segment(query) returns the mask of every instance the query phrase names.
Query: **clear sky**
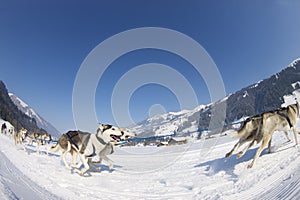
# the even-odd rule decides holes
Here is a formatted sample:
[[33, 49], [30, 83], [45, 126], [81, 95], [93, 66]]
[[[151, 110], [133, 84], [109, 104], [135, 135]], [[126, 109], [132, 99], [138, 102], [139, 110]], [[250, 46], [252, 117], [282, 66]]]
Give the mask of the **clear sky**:
[[[73, 87], [77, 72], [87, 55], [99, 44], [114, 35], [130, 29], [145, 27], [161, 27], [178, 31], [190, 37], [202, 45], [216, 64], [224, 82], [227, 95], [280, 71], [292, 61], [300, 56], [300, 0], [261, 0], [243, 1], [229, 0], [225, 1], [203, 0], [180, 1], [176, 0], [154, 0], [150, 1], [138, 0], [101, 1], [49, 0], [6, 1], [0, 0], [0, 79], [4, 81], [10, 92], [14, 93], [35, 109], [38, 113], [62, 132], [76, 128], [73, 121], [72, 106], [72, 99]], [[178, 71], [189, 81], [197, 95], [199, 104], [208, 104], [211, 100], [205, 83], [186, 61], [169, 52], [153, 49], [146, 49], [131, 52], [116, 59], [108, 68], [99, 82], [96, 92], [95, 105], [95, 111], [99, 122], [115, 124], [111, 109], [111, 97], [114, 86], [124, 73], [137, 66], [148, 63], [159, 63], [169, 66]], [[129, 106], [131, 116], [135, 122], [141, 121], [151, 115], [166, 111], [180, 111], [179, 103], [175, 96], [168, 88], [156, 84], [141, 86], [132, 94]], [[96, 130], [96, 126], [89, 130]]]

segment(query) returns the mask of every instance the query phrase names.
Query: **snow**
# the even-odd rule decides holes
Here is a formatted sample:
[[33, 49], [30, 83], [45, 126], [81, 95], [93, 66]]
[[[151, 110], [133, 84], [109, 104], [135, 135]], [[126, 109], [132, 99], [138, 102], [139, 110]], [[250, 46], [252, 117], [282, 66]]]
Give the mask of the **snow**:
[[300, 63], [300, 58], [298, 58], [296, 59], [289, 64], [288, 67], [293, 67], [294, 69], [299, 61]]
[[[101, 199], [203, 199], [300, 199], [300, 148], [295, 146], [294, 141], [288, 142], [282, 132], [275, 132], [272, 142], [273, 153], [269, 154], [265, 149], [256, 164], [251, 170], [246, 167], [252, 159], [259, 145], [252, 147], [241, 159], [236, 159], [234, 154], [231, 158], [224, 158], [225, 154], [230, 151], [237, 140], [227, 136], [197, 141], [183, 145], [160, 147], [115, 147], [115, 153], [109, 156], [115, 163], [114, 169], [109, 171], [106, 162], [100, 165], [102, 169], [100, 172], [92, 172], [90, 177], [82, 177], [66, 169], [61, 162], [60, 154], [51, 154], [47, 156], [43, 150], [38, 154], [35, 147], [27, 145], [28, 155], [23, 151], [21, 147], [13, 145], [13, 140], [7, 136], [0, 134], [0, 198], [5, 199]], [[68, 154], [68, 161], [72, 158]]]
[[251, 88], [255, 88], [259, 86], [259, 84], [264, 80], [261, 80], [259, 81], [255, 84], [252, 86], [251, 87]]
[[300, 84], [300, 81], [298, 81], [294, 83], [293, 82], [292, 86], [295, 90], [297, 85], [299, 88]]
[[290, 95], [287, 95], [283, 96], [284, 102], [282, 105], [282, 107], [287, 107], [288, 105], [295, 104], [296, 102], [295, 97], [298, 101], [299, 103], [300, 97], [300, 89], [296, 90]]
[[248, 92], [246, 90], [243, 94], [243, 98], [247, 97], [248, 96], [249, 96]]

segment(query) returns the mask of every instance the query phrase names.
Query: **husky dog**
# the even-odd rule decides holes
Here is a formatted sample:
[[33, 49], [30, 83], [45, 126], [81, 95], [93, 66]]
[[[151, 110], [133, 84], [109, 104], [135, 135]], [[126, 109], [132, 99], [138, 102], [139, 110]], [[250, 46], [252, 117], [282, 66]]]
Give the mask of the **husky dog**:
[[25, 146], [24, 141], [27, 136], [27, 130], [24, 128], [23, 128], [19, 131], [14, 133], [14, 143], [16, 147], [18, 145], [16, 144], [21, 144], [23, 147], [25, 152], [27, 152]]
[[[104, 125], [100, 124], [98, 129], [97, 130], [96, 134], [92, 134], [88, 137], [84, 138], [82, 138], [82, 145], [78, 146], [78, 152], [80, 159], [80, 161], [77, 166], [76, 172], [77, 172], [81, 175], [82, 175], [89, 170], [90, 166], [89, 158], [91, 158], [97, 155], [102, 159], [103, 159], [109, 163], [109, 169], [112, 169], [113, 165], [113, 162], [106, 156], [109, 154], [113, 153], [113, 147], [112, 145], [121, 140], [122, 133], [119, 128], [111, 126], [112, 125]], [[82, 163], [84, 167], [80, 170], [78, 169], [81, 165]], [[71, 145], [74, 146], [74, 144]]]
[[[106, 155], [109, 155], [113, 153], [114, 152], [113, 148], [114, 146], [120, 144], [116, 141], [112, 142], [110, 142], [106, 144], [105, 148], [101, 151], [101, 155], [99, 156], [99, 160], [97, 161], [92, 161], [92, 158], [88, 158], [88, 163], [89, 165], [94, 167], [95, 169], [100, 170], [99, 167], [96, 166], [96, 164], [100, 164], [102, 162], [103, 156], [106, 157]], [[130, 138], [136, 137], [137, 135], [131, 132], [129, 129], [125, 128], [119, 128], [121, 132], [122, 136], [120, 137], [121, 141], [125, 141], [129, 139]], [[110, 168], [111, 170], [111, 167]]]
[[8, 136], [11, 137], [13, 136], [14, 131], [14, 127], [12, 125], [8, 130]]
[[[89, 135], [90, 133], [83, 132], [78, 130], [79, 131], [69, 131], [66, 133], [61, 135], [56, 145], [50, 148], [50, 150], [53, 152], [57, 152], [59, 149], [62, 153], [61, 157], [67, 169], [72, 169], [70, 168], [76, 166], [76, 162], [78, 145], [82, 145], [81, 135], [83, 138], [85, 135]], [[66, 155], [69, 151], [70, 152], [72, 156], [72, 162], [71, 167], [68, 164], [66, 160]], [[72, 147], [72, 143], [76, 144], [77, 146], [77, 148]]]
[[[40, 146], [43, 145], [47, 145], [47, 143], [49, 143], [52, 139], [50, 134], [45, 133], [41, 134], [42, 133], [31, 132], [29, 135], [29, 144], [33, 145], [33, 142], [36, 142], [37, 146], [37, 152], [40, 153]], [[46, 147], [46, 152], [48, 156], [48, 151]]]
[[264, 113], [248, 119], [245, 121], [241, 129], [236, 133], [231, 136], [234, 137], [239, 137], [240, 139], [235, 145], [231, 151], [224, 156], [227, 157], [231, 156], [240, 146], [247, 142], [251, 142], [245, 149], [237, 154], [237, 159], [244, 155], [247, 150], [255, 143], [260, 143], [262, 140], [262, 144], [257, 151], [255, 156], [252, 162], [248, 166], [248, 168], [252, 168], [254, 164], [264, 148], [268, 144], [269, 153], [271, 150], [271, 140], [272, 136], [275, 131], [284, 131], [287, 138], [290, 142], [287, 131], [293, 130], [295, 139], [296, 145], [298, 145], [298, 141], [296, 127], [296, 121], [299, 116], [299, 106], [298, 101], [296, 104], [290, 105], [285, 108], [283, 108], [273, 111]]
[[65, 165], [67, 169], [71, 169], [67, 162], [65, 157], [68, 152], [70, 152], [72, 156], [72, 162], [71, 167], [78, 167], [82, 164], [81, 160], [76, 166], [77, 155], [84, 152], [84, 151], [89, 143], [90, 145], [92, 140], [95, 136], [99, 144], [94, 146], [99, 148], [94, 151], [101, 149], [99, 146], [103, 146], [102, 147], [101, 153], [98, 154], [99, 158], [99, 162], [92, 162], [91, 158], [86, 157], [87, 159], [88, 165], [94, 165], [101, 162], [103, 159], [110, 163], [112, 163], [107, 157], [106, 155], [113, 153], [113, 147], [115, 143], [121, 139], [122, 140], [129, 139], [127, 138], [136, 136], [128, 130], [119, 128], [111, 125], [106, 125], [100, 124], [96, 134], [92, 134], [79, 131], [70, 131], [62, 135], [55, 146], [51, 147], [51, 151], [55, 152], [59, 150], [62, 151], [62, 158]]
[[6, 134], [7, 130], [7, 128], [6, 123], [3, 123], [1, 127], [1, 132], [2, 134]]

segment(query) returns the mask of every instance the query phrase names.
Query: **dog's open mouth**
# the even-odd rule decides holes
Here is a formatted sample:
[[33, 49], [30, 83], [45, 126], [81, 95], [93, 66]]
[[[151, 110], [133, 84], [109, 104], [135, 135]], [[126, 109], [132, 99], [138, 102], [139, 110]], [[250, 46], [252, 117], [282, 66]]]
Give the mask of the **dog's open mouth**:
[[117, 141], [117, 142], [121, 140], [120, 136], [119, 136], [112, 134], [110, 136], [113, 140]]

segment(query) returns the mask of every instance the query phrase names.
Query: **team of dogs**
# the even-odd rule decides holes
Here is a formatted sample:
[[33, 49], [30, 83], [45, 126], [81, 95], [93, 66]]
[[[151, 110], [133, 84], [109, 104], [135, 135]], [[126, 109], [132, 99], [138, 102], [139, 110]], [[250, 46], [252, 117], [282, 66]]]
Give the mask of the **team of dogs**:
[[[109, 165], [110, 171], [113, 167], [113, 162], [106, 156], [114, 153], [114, 146], [119, 142], [128, 140], [128, 139], [137, 136], [128, 130], [130, 129], [116, 127], [116, 126], [109, 125], [99, 124], [98, 128], [95, 134], [79, 131], [69, 131], [61, 136], [58, 140], [55, 146], [53, 146], [49, 149], [53, 152], [61, 151], [61, 156], [64, 163], [67, 169], [72, 169], [73, 167], [78, 174], [83, 175], [89, 170], [91, 166], [100, 171], [100, 168], [96, 165], [101, 163], [104, 159]], [[37, 145], [37, 152], [39, 152], [40, 146], [52, 141], [51, 135], [45, 133], [43, 134], [31, 132], [29, 135], [28, 132], [24, 127], [21, 130], [14, 132], [13, 137], [15, 146], [21, 145], [26, 153], [25, 141], [28, 136], [29, 140], [29, 144], [32, 144], [34, 141]], [[72, 161], [71, 166], [67, 163], [66, 158], [66, 153], [71, 153], [72, 157]], [[1, 132], [5, 134], [7, 133], [7, 129], [5, 123], [1, 127]], [[100, 157], [98, 161], [93, 161], [92, 158], [96, 156]], [[78, 163], [76, 163], [78, 156], [80, 159]]]
[[[119, 142], [129, 140], [127, 139], [137, 136], [127, 129], [109, 125], [100, 124], [95, 134], [79, 131], [70, 131], [62, 135], [58, 140], [55, 146], [53, 146], [49, 149], [53, 152], [61, 151], [61, 157], [67, 169], [72, 169], [73, 167], [78, 174], [83, 175], [92, 167], [99, 169], [96, 164], [100, 164], [104, 159], [109, 165], [109, 169], [113, 169], [113, 162], [107, 156], [114, 152], [114, 146]], [[239, 147], [248, 142], [249, 144], [241, 151], [237, 154], [237, 158], [239, 158], [245, 154], [248, 149], [256, 143], [258, 144], [262, 142], [248, 168], [252, 168], [263, 150], [266, 146], [268, 144], [269, 153], [271, 150], [271, 142], [272, 136], [275, 131], [283, 131], [289, 141], [291, 140], [288, 135], [288, 131], [293, 130], [296, 144], [297, 146], [298, 144], [296, 125], [297, 118], [299, 117], [300, 109], [298, 102], [296, 100], [296, 103], [280, 109], [260, 114], [245, 120], [238, 131], [231, 135], [233, 137], [238, 137], [239, 141], [234, 146], [232, 150], [224, 156], [228, 157], [238, 150]], [[36, 142], [38, 151], [40, 146], [45, 144], [45, 141], [51, 141], [51, 135], [32, 133], [29, 135], [30, 141], [29, 143]], [[14, 133], [14, 145], [21, 144], [26, 152], [24, 141], [27, 136], [27, 130], [23, 128], [19, 131]], [[72, 155], [72, 162], [70, 166], [67, 162], [66, 157], [67, 152]], [[6, 132], [7, 127], [2, 125], [1, 133]], [[93, 156], [98, 156], [100, 160], [96, 161], [92, 160]], [[78, 163], [76, 163], [78, 155], [80, 159]]]

